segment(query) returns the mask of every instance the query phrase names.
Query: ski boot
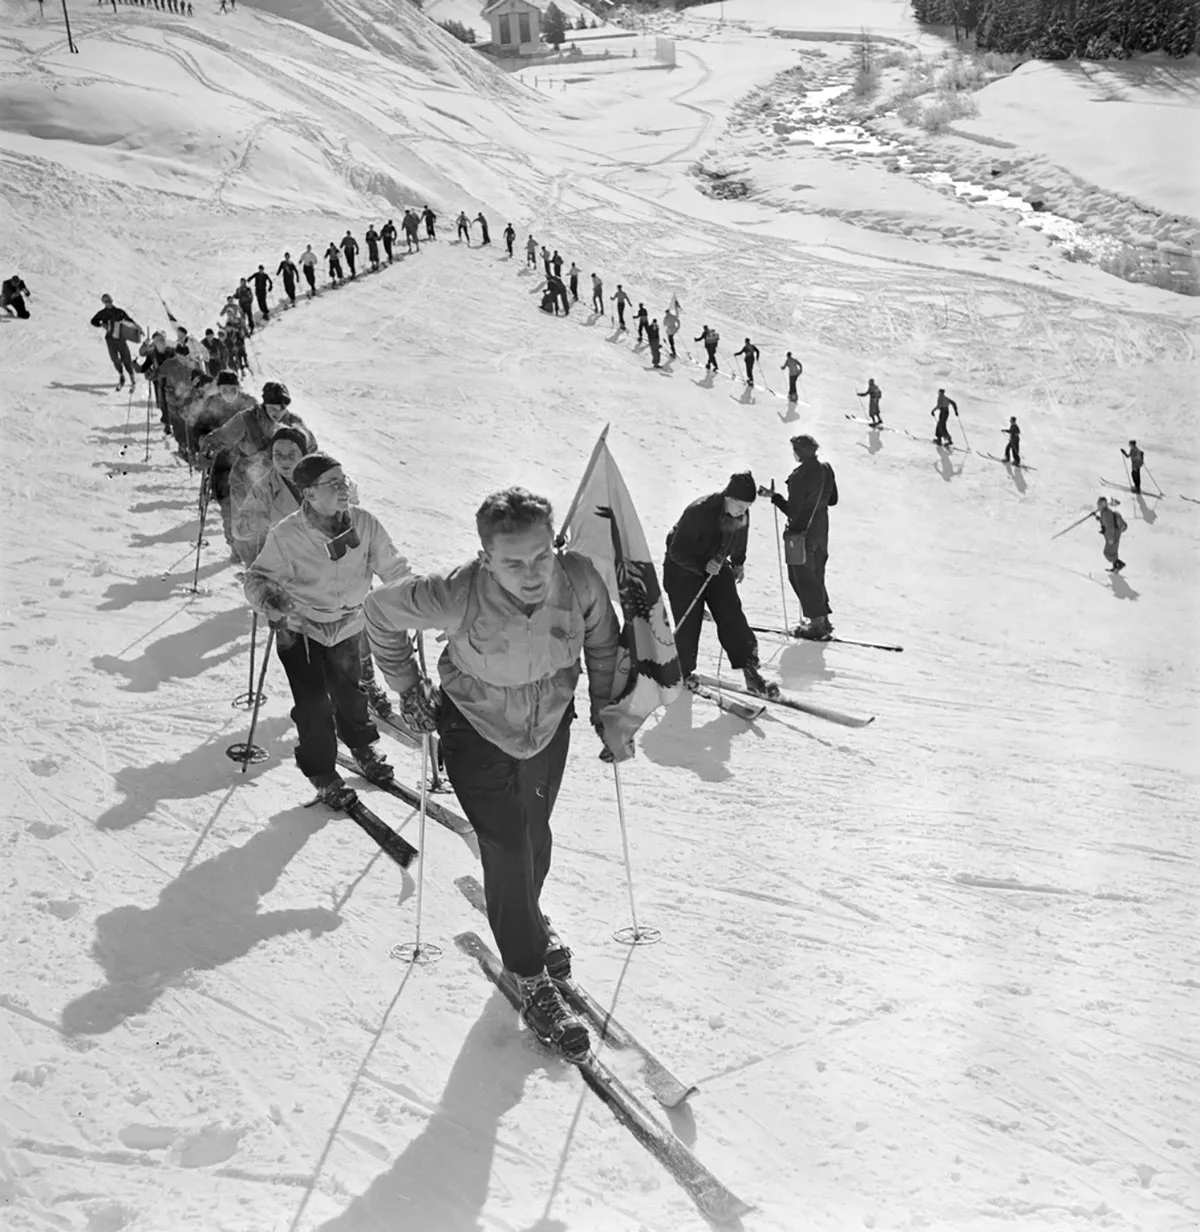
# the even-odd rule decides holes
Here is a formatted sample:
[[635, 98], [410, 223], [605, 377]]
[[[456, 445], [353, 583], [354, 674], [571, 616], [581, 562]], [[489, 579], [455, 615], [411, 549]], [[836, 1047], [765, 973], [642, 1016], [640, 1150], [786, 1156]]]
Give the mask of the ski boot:
[[751, 694], [763, 697], [769, 700], [777, 700], [780, 695], [780, 690], [778, 685], [765, 679], [756, 665], [747, 665], [743, 668], [746, 690]]
[[685, 688], [690, 691], [694, 691], [699, 687], [700, 683], [698, 677], [695, 673], [691, 673], [684, 677], [682, 682]]
[[542, 1044], [557, 1052], [567, 1061], [580, 1062], [586, 1059], [591, 1049], [590, 1035], [583, 1021], [568, 1009], [559, 990], [549, 975], [544, 971], [532, 977], [516, 977], [522, 1001], [521, 1017]]
[[388, 784], [394, 780], [394, 769], [378, 750], [375, 742], [349, 750], [363, 777], [376, 784]]
[[572, 977], [571, 957], [572, 951], [562, 940], [551, 924], [549, 918], [543, 917], [549, 939], [544, 958], [547, 974], [555, 981], [570, 981]]
[[828, 616], [819, 616], [810, 620], [807, 625], [798, 628], [796, 635], [803, 640], [824, 641], [829, 640], [832, 636], [833, 629]]
[[369, 707], [378, 717], [386, 719], [392, 717], [394, 713], [394, 707], [388, 694], [374, 679], [364, 681], [363, 687], [367, 697]]
[[357, 803], [357, 796], [353, 789], [335, 772], [325, 775], [313, 776], [311, 780], [318, 793], [314, 803], [319, 802], [339, 811], [345, 811]]

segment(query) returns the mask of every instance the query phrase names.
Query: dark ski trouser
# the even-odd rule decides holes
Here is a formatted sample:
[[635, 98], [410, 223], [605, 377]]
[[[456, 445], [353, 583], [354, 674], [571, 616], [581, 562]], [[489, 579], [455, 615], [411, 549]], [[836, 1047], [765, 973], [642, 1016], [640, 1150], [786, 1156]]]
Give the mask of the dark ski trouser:
[[747, 384], [752, 386], [754, 383], [754, 362], [747, 360], [746, 363], [746, 378]]
[[345, 253], [346, 263], [349, 269], [351, 278], [356, 278], [356, 266], [355, 255], [348, 251]]
[[626, 329], [626, 326], [624, 314], [624, 305], [625, 304], [618, 302], [617, 306], [618, 322], [619, 326], [622, 330]]
[[661, 360], [661, 347], [659, 343], [654, 341], [650, 341], [649, 346], [652, 359], [652, 365], [659, 368]]
[[[1019, 447], [1011, 442], [1005, 447], [1004, 459], [1006, 462], [1011, 460], [1015, 465], [1020, 465]], [[1136, 489], [1136, 480], [1135, 482], [1135, 491]]]
[[705, 367], [706, 371], [711, 368], [714, 372], [719, 370], [716, 357], [716, 349], [712, 346], [706, 346], [707, 358]]
[[870, 420], [878, 422], [882, 422], [878, 401], [871, 399], [868, 405], [868, 415]]
[[798, 401], [798, 396], [797, 383], [798, 375], [789, 375], [788, 400], [793, 401]]
[[948, 445], [954, 445], [948, 429], [948, 414], [944, 413], [939, 416], [935, 431], [935, 440], [939, 442], [943, 442]]
[[296, 297], [295, 294], [296, 289], [296, 285], [294, 281], [285, 279], [284, 283], [285, 293], [289, 301], [294, 305]]
[[371, 265], [377, 268], [379, 263], [378, 249], [373, 247], [369, 249], [369, 260]]
[[1132, 488], [1135, 493], [1141, 494], [1141, 467], [1135, 465], [1131, 467]]
[[527, 264], [536, 268], [537, 261], [536, 252], [527, 251]]
[[384, 240], [384, 247], [386, 258], [390, 264], [393, 260], [393, 247], [391, 239]]
[[550, 743], [531, 759], [514, 758], [480, 735], [449, 699], [444, 699], [439, 723], [440, 745], [448, 778], [479, 841], [487, 910], [492, 931], [504, 966], [518, 976], [533, 976], [544, 970], [544, 956], [550, 940], [538, 901], [550, 866], [552, 847], [550, 820], [565, 769], [574, 709], [569, 707]]
[[165, 381], [153, 379], [152, 383], [156, 405], [160, 411], [161, 423], [169, 424], [169, 408]]
[[24, 300], [23, 296], [18, 294], [11, 297], [4, 302], [5, 309], [11, 308], [19, 319], [28, 319], [30, 315]]
[[426, 237], [431, 240], [436, 238], [435, 233], [435, 227], [433, 221], [427, 221], [426, 226]]
[[506, 245], [507, 253], [510, 258], [514, 255], [514, 249], [512, 240], [506, 240]]
[[715, 623], [719, 641], [733, 668], [738, 670], [758, 663], [757, 640], [745, 616], [731, 568], [726, 565], [706, 586], [703, 598], [694, 608], [683, 626], [679, 624], [709, 575], [691, 573], [667, 559], [663, 569], [663, 583], [669, 599], [676, 628], [675, 639], [682, 673], [686, 677], [695, 671], [702, 625], [703, 608], [707, 607]]
[[667, 339], [670, 351], [672, 357], [677, 357], [677, 355], [674, 338], [674, 334], [668, 334]]
[[304, 635], [284, 630], [277, 635], [276, 644], [279, 659], [285, 669], [294, 700], [291, 716], [297, 726], [299, 739], [294, 753], [297, 766], [308, 778], [335, 773], [338, 738], [351, 750], [376, 742], [379, 733], [369, 714], [366, 694], [361, 687], [362, 667], [360, 649], [361, 639], [357, 633], [332, 646], [326, 646]]
[[806, 563], [802, 565], [787, 564], [788, 580], [800, 603], [803, 614], [807, 619], [828, 616], [831, 610], [825, 583], [825, 577], [828, 554], [827, 542], [810, 534], [806, 539]]
[[127, 342], [123, 339], [119, 339], [106, 335], [105, 339], [106, 345], [111, 362], [122, 379], [127, 371], [131, 380], [135, 379], [134, 366]]
[[458, 238], [465, 240], [469, 246], [470, 238], [469, 228], [460, 224], [457, 229], [457, 234]]
[[257, 302], [261, 313], [264, 319], [269, 319], [269, 309], [266, 298], [266, 292], [264, 291], [257, 294]]
[[578, 278], [573, 276], [569, 281], [569, 289], [573, 300], [577, 302], [579, 298], [578, 289]]
[[597, 292], [593, 294], [592, 304], [593, 310], [600, 315], [604, 315], [604, 304], [603, 297], [601, 292]]
[[309, 295], [315, 294], [316, 287], [315, 276], [315, 271], [314, 267], [310, 265], [303, 266], [304, 275], [308, 284], [309, 290]]

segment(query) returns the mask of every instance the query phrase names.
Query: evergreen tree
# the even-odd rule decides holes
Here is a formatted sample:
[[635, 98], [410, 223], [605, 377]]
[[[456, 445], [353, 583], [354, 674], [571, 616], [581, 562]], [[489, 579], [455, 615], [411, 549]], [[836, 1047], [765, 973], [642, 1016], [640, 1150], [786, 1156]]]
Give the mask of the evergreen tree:
[[565, 15], [552, 0], [543, 14], [542, 25], [542, 37], [549, 44], [557, 49], [565, 41], [567, 33], [567, 21]]

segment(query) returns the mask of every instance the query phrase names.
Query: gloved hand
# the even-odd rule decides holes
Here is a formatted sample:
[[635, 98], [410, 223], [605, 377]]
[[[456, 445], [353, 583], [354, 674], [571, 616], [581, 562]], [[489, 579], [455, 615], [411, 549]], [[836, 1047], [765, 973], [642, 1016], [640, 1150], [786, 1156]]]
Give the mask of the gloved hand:
[[758, 497], [769, 499], [774, 495], [774, 482], [773, 480], [770, 488], [759, 484], [758, 491]]
[[262, 602], [262, 613], [269, 624], [281, 623], [294, 606], [292, 599], [280, 588], [275, 587], [267, 590], [264, 594]]
[[627, 760], [635, 757], [636, 751], [632, 738], [628, 741], [627, 745], [622, 749], [620, 755], [614, 754], [607, 741], [603, 723], [597, 718], [592, 725], [600, 739], [602, 747], [598, 758], [607, 763]]
[[742, 583], [744, 576], [744, 566], [740, 565], [733, 566], [733, 572], [735, 583], [740, 585]]
[[421, 734], [429, 734], [437, 731], [437, 711], [440, 700], [440, 693], [423, 676], [412, 686], [401, 694], [399, 699], [401, 716], [405, 724], [414, 732]]
[[706, 573], [710, 576], [716, 576], [721, 570], [725, 561], [719, 558], [713, 558], [706, 563]]

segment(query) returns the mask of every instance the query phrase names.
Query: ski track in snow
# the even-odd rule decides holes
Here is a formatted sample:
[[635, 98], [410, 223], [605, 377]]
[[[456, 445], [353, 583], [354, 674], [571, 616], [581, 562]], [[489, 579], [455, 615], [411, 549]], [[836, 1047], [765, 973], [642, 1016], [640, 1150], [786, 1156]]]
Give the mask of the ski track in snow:
[[[180, 98], [196, 119], [194, 157], [147, 128], [128, 146], [0, 138], [0, 164], [17, 268], [34, 290], [32, 322], [0, 321], [3, 421], [8, 464], [3, 738], [12, 780], [5, 833], [2, 1166], [5, 1217], [15, 1229], [462, 1230], [483, 1227], [670, 1232], [706, 1226], [684, 1194], [565, 1068], [544, 1056], [450, 938], [475, 923], [453, 880], [477, 869], [466, 846], [433, 825], [424, 838], [426, 935], [444, 946], [440, 963], [407, 971], [387, 951], [412, 936], [416, 885], [347, 822], [300, 806], [309, 791], [292, 766], [286, 680], [273, 662], [256, 739], [270, 758], [241, 777], [223, 750], [244, 735], [250, 617], [212, 525], [194, 594], [195, 483], [146, 422], [146, 399], [115, 395], [102, 343], [85, 326], [102, 289], [147, 323], [161, 319], [157, 296], [201, 332], [237, 274], [429, 199], [443, 239], [343, 289], [278, 313], [253, 340], [254, 385], [276, 376], [417, 568], [449, 567], [473, 554], [470, 512], [492, 487], [522, 481], [566, 507], [603, 423], [654, 545], [689, 501], [748, 465], [762, 483], [787, 476], [789, 435], [811, 430], [839, 473], [829, 575], [838, 632], [905, 643], [906, 654], [762, 638], [763, 664], [798, 698], [879, 718], [860, 732], [788, 711], [748, 724], [688, 695], [648, 724], [624, 782], [640, 919], [664, 931], [658, 947], [626, 951], [609, 939], [629, 916], [609, 778], [582, 723], [559, 803], [548, 908], [575, 948], [579, 974], [699, 1094], [667, 1119], [707, 1166], [753, 1206], [746, 1232], [857, 1227], [1181, 1229], [1199, 1223], [1197, 993], [1197, 518], [1184, 501], [1126, 502], [1125, 575], [1106, 576], [1093, 526], [1049, 539], [1092, 503], [1117, 443], [1138, 436], [1166, 493], [1195, 488], [1195, 306], [1070, 266], [1055, 276], [890, 248], [822, 219], [801, 239], [688, 186], [686, 167], [721, 128], [736, 91], [788, 64], [792, 42], [686, 24], [676, 72], [631, 76], [630, 97], [570, 94], [549, 103], [407, 13], [362, 4], [301, 5], [300, 19], [374, 38], [393, 60], [255, 10], [230, 17], [72, 11], [80, 55], [13, 0], [2, 0], [4, 90], [53, 81], [69, 118], [69, 77], [115, 101], [144, 68], [139, 100]], [[686, 350], [663, 376], [602, 316], [544, 317], [519, 247], [529, 231], [581, 265], [660, 312], [679, 293]], [[973, 447], [991, 448], [1014, 413], [1034, 472], [1011, 474], [966, 451], [935, 457], [923, 441], [938, 384], [958, 399]], [[730, 404], [729, 355], [750, 334], [770, 382], [787, 348], [805, 361], [804, 403]], [[781, 620], [772, 513], [756, 506], [743, 601], [758, 624]], [[883, 386], [888, 433], [869, 448], [854, 394], [870, 372]], [[720, 377], [706, 388], [689, 342], [705, 321], [721, 330]], [[882, 0], [855, 0], [841, 21], [912, 33]], [[489, 214], [492, 248], [450, 242], [457, 209]], [[382, 795], [370, 805], [415, 843], [413, 813]], [[388, 755], [413, 782], [417, 755], [389, 740]], [[498, 238], [509, 216], [520, 234], [512, 264]], [[208, 160], [207, 123], [232, 122]], [[701, 663], [717, 669], [715, 633], [706, 627]], [[620, 1053], [604, 1055], [638, 1089]]]

